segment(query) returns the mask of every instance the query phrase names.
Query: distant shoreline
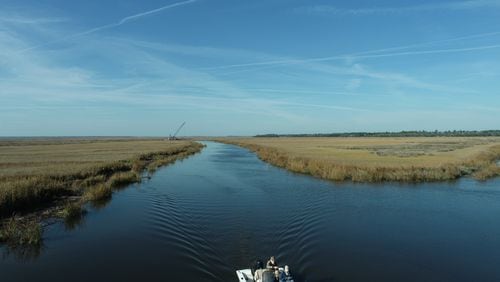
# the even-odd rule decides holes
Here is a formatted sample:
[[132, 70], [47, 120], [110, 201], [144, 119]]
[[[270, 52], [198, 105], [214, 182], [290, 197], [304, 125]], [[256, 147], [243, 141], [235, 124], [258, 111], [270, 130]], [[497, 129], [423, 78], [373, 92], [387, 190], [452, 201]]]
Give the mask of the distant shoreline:
[[324, 133], [302, 134], [262, 134], [256, 135], [253, 137], [485, 137], [500, 136], [500, 130], [483, 130], [477, 131], [455, 130], [449, 131], [410, 131], [388, 132], [355, 132], [333, 133]]

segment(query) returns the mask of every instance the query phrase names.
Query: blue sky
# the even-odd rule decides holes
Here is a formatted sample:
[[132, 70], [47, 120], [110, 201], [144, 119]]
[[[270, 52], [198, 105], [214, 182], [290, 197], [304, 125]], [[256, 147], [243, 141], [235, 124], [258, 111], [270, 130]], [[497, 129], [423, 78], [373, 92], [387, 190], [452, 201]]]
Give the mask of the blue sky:
[[385, 1], [247, 0], [133, 1], [0, 0], [0, 136], [115, 135], [166, 136], [186, 120], [182, 135], [249, 135], [267, 133], [304, 133], [327, 132], [473, 129], [499, 129], [500, 119], [500, 0], [414, 1]]

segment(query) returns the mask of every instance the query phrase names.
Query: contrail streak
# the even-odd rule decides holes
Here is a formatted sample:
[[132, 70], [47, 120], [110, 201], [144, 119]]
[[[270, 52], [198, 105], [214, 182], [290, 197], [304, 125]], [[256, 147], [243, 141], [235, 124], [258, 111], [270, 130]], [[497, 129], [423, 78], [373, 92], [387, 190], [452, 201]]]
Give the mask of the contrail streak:
[[456, 41], [464, 40], [468, 39], [472, 39], [491, 36], [500, 35], [500, 30], [495, 32], [483, 33], [452, 38], [446, 39], [427, 42], [419, 43], [408, 45], [392, 47], [361, 52], [352, 55], [362, 55], [366, 54], [383, 52], [388, 51], [392, 51], [406, 49], [431, 45], [442, 43], [446, 43]]
[[381, 52], [401, 50], [435, 44], [444, 43], [463, 40], [490, 36], [499, 35], [500, 31], [487, 33], [478, 34], [447, 39], [414, 44], [366, 51], [351, 54], [305, 59], [287, 59], [266, 61], [249, 63], [235, 64], [204, 68], [206, 70], [229, 69], [242, 67], [265, 66], [284, 65], [302, 63], [327, 61], [363, 58], [370, 58], [385, 57], [409, 55], [434, 54], [441, 53], [449, 53], [491, 49], [500, 48], [500, 45], [494, 45], [452, 49], [444, 49], [421, 51], [402, 52], [394, 53], [376, 54]]
[[199, 0], [186, 0], [188, 1], [184, 1], [175, 3], [168, 5], [152, 10], [141, 13], [123, 18], [117, 25], [121, 25], [129, 21], [152, 14], [157, 13], [164, 10], [169, 9], [176, 7], [193, 3]]
[[396, 56], [413, 55], [430, 54], [449, 53], [453, 53], [470, 51], [481, 50], [493, 49], [500, 48], [500, 44], [498, 45], [493, 45], [481, 46], [465, 48], [446, 49], [442, 49], [422, 51], [414, 51], [406, 52], [392, 53], [382, 54], [368, 55], [354, 56], [351, 58], [367, 58], [390, 57]]
[[120, 26], [128, 22], [166, 10], [180, 6], [186, 5], [199, 1], [197, 0], [188, 0], [186, 1], [178, 2], [164, 6], [159, 8], [129, 16], [126, 17], [117, 22], [97, 27], [81, 32], [77, 33], [54, 40], [41, 44], [26, 48], [19, 51], [16, 53], [23, 53], [27, 51], [32, 50], [55, 43], [64, 41], [103, 30], [111, 28]]

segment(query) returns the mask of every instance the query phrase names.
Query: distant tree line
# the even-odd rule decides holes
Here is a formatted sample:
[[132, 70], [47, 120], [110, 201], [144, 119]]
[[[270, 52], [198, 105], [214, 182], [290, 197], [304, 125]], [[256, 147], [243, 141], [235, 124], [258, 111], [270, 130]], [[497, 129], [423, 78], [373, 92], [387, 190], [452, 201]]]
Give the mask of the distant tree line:
[[471, 131], [462, 130], [444, 131], [439, 131], [411, 131], [389, 132], [358, 132], [336, 133], [327, 133], [305, 134], [267, 134], [257, 135], [254, 137], [475, 137], [496, 136], [500, 136], [500, 130], [493, 130]]

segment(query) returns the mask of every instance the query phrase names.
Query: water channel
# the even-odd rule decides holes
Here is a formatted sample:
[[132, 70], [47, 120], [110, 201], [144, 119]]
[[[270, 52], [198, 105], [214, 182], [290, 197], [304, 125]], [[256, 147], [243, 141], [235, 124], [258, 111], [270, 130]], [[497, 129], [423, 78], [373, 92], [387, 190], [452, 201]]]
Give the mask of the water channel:
[[151, 179], [114, 193], [113, 198], [107, 205], [89, 207], [83, 222], [73, 230], [62, 224], [50, 225], [44, 233], [44, 246], [36, 256], [22, 257], [3, 248], [0, 263], [0, 281], [237, 281], [234, 270], [248, 267], [258, 258], [264, 260], [273, 254], [281, 265], [288, 264], [297, 281], [500, 281], [500, 178], [484, 182], [467, 179], [445, 183], [402, 184], [394, 183], [372, 184], [335, 183], [289, 172], [264, 163], [248, 150], [225, 144], [206, 142], [207, 146], [201, 153], [157, 171]]

